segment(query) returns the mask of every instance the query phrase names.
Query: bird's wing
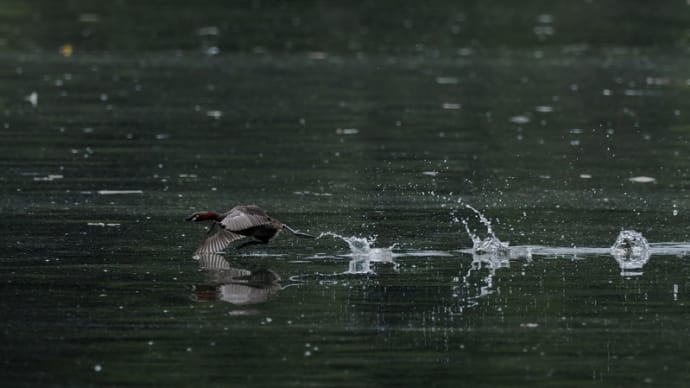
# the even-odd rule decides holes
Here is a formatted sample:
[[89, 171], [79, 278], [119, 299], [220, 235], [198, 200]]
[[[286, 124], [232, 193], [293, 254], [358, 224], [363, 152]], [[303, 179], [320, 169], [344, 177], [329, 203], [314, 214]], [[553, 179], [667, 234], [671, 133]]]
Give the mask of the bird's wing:
[[271, 219], [263, 211], [259, 212], [245, 212], [242, 208], [236, 207], [226, 214], [221, 222], [226, 230], [233, 232], [244, 230], [252, 227], [269, 224], [271, 223]]
[[195, 255], [199, 255], [207, 253], [216, 253], [221, 252], [232, 242], [244, 238], [244, 236], [231, 232], [222, 227], [219, 223], [215, 222], [207, 234], [207, 236], [195, 252]]

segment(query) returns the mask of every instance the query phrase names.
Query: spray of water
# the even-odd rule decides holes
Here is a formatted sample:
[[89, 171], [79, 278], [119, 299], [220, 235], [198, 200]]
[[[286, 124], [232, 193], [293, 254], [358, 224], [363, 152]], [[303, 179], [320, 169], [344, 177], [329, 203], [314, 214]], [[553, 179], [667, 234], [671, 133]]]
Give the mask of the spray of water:
[[619, 234], [614, 244], [610, 249], [611, 254], [619, 264], [623, 275], [633, 276], [643, 274], [639, 271], [647, 263], [650, 257], [650, 247], [645, 237], [640, 233], [633, 230], [622, 230]]
[[372, 250], [372, 244], [376, 241], [376, 237], [368, 237], [370, 238], [352, 236], [348, 237], [342, 236], [335, 233], [329, 232], [325, 232], [319, 235], [317, 239], [324, 237], [330, 237], [341, 240], [347, 243], [350, 250], [353, 255], [365, 255], [369, 254]]
[[484, 254], [505, 255], [510, 254], [510, 249], [509, 244], [503, 242], [494, 234], [490, 220], [479, 211], [470, 205], [464, 203], [464, 206], [474, 212], [474, 214], [478, 217], [480, 222], [486, 227], [488, 237], [483, 239], [479, 236], [471, 232], [466, 219], [461, 219], [461, 220], [468, 235], [473, 243], [473, 252], [476, 254]]
[[366, 238], [353, 236], [347, 237], [330, 232], [321, 233], [317, 238], [330, 237], [346, 242], [350, 250], [350, 254], [345, 256], [351, 257], [348, 273], [375, 273], [370, 263], [392, 263], [397, 271], [398, 266], [393, 259], [393, 254], [392, 250], [396, 245], [386, 248], [376, 248], [372, 246], [377, 238], [373, 237]]

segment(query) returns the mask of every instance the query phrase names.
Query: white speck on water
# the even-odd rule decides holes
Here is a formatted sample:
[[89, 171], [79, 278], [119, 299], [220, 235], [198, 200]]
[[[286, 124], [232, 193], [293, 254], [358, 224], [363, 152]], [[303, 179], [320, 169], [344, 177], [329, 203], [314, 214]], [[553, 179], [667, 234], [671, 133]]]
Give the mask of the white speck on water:
[[51, 181], [64, 178], [63, 175], [57, 174], [50, 174], [44, 177], [33, 177], [33, 180], [36, 181]]
[[186, 350], [188, 352], [192, 352], [192, 348], [191, 347], [187, 347]]
[[522, 323], [521, 322], [520, 327], [524, 328], [528, 328], [531, 329], [539, 327], [539, 324], [537, 323]]
[[157, 139], [155, 140], [165, 140], [170, 139], [171, 135], [167, 133], [158, 133], [160, 134], [156, 134], [155, 138]]
[[342, 135], [352, 135], [357, 134], [359, 133], [359, 129], [355, 128], [348, 128], [340, 129], [342, 128], [337, 128], [336, 131], [337, 134]]
[[461, 109], [462, 105], [458, 103], [443, 103], [442, 106], [443, 109], [452, 110], [457, 110]]
[[102, 370], [102, 366], [99, 364], [95, 364], [93, 368], [95, 372], [101, 372]]
[[608, 89], [603, 89], [602, 91], [602, 95], [606, 96], [610, 96], [612, 95], [612, 91]]
[[544, 106], [537, 106], [535, 107], [535, 111], [541, 113], [548, 113], [553, 112], [554, 108], [550, 106], [542, 105]]
[[100, 100], [103, 102], [108, 101], [108, 95], [106, 94], [100, 94]]
[[590, 174], [581, 174], [578, 176], [582, 179], [591, 179], [592, 177], [592, 175]]
[[38, 93], [34, 91], [27, 96], [26, 95], [25, 100], [29, 102], [33, 107], [36, 107], [38, 103]]
[[584, 131], [582, 129], [578, 128], [574, 128], [570, 130], [570, 133], [573, 134], [582, 134]]
[[656, 179], [652, 177], [646, 176], [635, 176], [637, 177], [633, 177], [629, 178], [629, 181], [636, 183], [656, 183]]
[[459, 81], [460, 80], [456, 77], [439, 76], [439, 77], [436, 78], [436, 83], [439, 84], [457, 84]]
[[571, 140], [570, 143], [571, 146], [579, 146], [580, 144], [580, 140], [576, 140], [578, 139], [574, 140]]
[[525, 124], [530, 122], [530, 118], [526, 116], [522, 115], [518, 115], [510, 118], [510, 122], [517, 124]]
[[148, 346], [152, 346], [154, 345], [154, 341], [151, 340], [147, 342]]
[[102, 195], [124, 195], [139, 194], [143, 194], [143, 190], [99, 190], [98, 189], [97, 194]]
[[334, 195], [331, 193], [325, 192], [321, 192], [301, 191], [296, 191], [292, 194], [303, 196], [306, 195], [317, 196], [317, 197], [322, 196], [329, 197]]
[[428, 176], [436, 177], [439, 173], [438, 171], [423, 171], [422, 174]]
[[211, 46], [206, 48], [205, 47], [204, 53], [209, 56], [214, 56], [219, 54], [220, 53], [220, 49], [216, 46]]
[[206, 116], [216, 119], [220, 119], [221, 118], [223, 114], [221, 111], [217, 110], [210, 110], [206, 112]]
[[629, 89], [624, 91], [624, 95], [629, 96], [643, 96], [644, 94], [644, 92], [640, 90], [637, 90]]
[[666, 77], [647, 77], [645, 82], [649, 85], [662, 86], [669, 85], [671, 82], [670, 78]]

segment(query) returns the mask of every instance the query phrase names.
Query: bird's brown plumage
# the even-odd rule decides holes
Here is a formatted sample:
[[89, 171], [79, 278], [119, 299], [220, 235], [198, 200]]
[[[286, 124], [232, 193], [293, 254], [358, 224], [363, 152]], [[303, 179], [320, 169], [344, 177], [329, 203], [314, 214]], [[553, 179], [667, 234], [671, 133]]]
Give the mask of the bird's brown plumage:
[[187, 219], [196, 222], [210, 220], [214, 221], [206, 237], [194, 254], [221, 252], [234, 241], [248, 237], [255, 239], [240, 246], [256, 243], [266, 244], [276, 236], [283, 228], [300, 237], [314, 237], [295, 230], [268, 215], [264, 210], [255, 205], [240, 205], [221, 215], [214, 212], [201, 212], [195, 213]]

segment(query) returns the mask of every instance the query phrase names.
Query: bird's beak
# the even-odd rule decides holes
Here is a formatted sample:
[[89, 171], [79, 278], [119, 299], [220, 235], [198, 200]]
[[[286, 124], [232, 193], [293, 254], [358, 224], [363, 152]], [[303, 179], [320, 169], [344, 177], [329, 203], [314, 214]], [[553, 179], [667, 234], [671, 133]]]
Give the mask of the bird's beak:
[[186, 218], [185, 220], [188, 221], [195, 221], [197, 216], [196, 214], [192, 214], [192, 215]]

